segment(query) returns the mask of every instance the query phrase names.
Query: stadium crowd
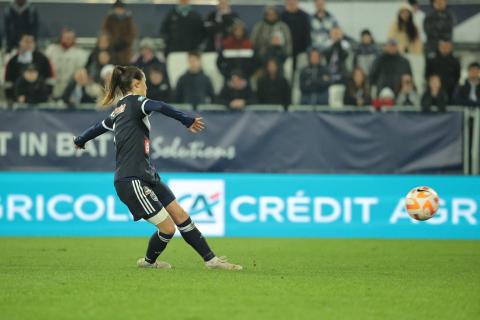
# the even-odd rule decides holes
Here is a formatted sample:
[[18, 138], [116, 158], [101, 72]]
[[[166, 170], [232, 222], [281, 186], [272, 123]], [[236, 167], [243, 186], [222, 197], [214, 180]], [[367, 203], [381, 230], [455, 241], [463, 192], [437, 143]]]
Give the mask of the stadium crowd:
[[[461, 71], [460, 61], [454, 54], [453, 29], [456, 19], [445, 0], [431, 0], [432, 10], [425, 16], [415, 0], [400, 3], [397, 16], [388, 29], [387, 42], [380, 48], [369, 30], [363, 30], [357, 40], [345, 35], [334, 13], [329, 11], [325, 0], [314, 0], [316, 12], [312, 17], [299, 8], [299, 0], [286, 0], [283, 8], [269, 6], [265, 8], [263, 20], [256, 23], [250, 32], [227, 0], [219, 0], [215, 9], [203, 18], [187, 0], [180, 0], [161, 23], [160, 36], [166, 45], [163, 51], [157, 50], [154, 39], [147, 38], [139, 39], [134, 19], [126, 4], [118, 0], [104, 19], [95, 47], [90, 53], [76, 45], [76, 33], [68, 28], [62, 29], [58, 42], [50, 45], [42, 52], [37, 48], [38, 14], [34, 6], [24, 0], [14, 0], [6, 9], [4, 14], [6, 49], [11, 54], [5, 69], [5, 93], [8, 103], [34, 104], [59, 101], [72, 108], [84, 104], [95, 104], [101, 95], [115, 64], [138, 66], [146, 72], [149, 98], [194, 105], [210, 103], [222, 104], [232, 109], [241, 109], [250, 104], [263, 104], [288, 106], [292, 104], [321, 105], [332, 104], [332, 91], [340, 92], [343, 97], [341, 104], [352, 106], [373, 106], [377, 108], [392, 106], [420, 106], [426, 111], [433, 109], [444, 110], [447, 105], [480, 106], [480, 64], [475, 62], [468, 65], [468, 76], [464, 83], [459, 83]], [[222, 88], [217, 93], [211, 79], [202, 67], [202, 55], [206, 52], [217, 52], [216, 67], [225, 80]], [[172, 84], [165, 58], [178, 52], [187, 52], [187, 70]], [[291, 101], [295, 86], [299, 89], [299, 101]], [[140, 48], [134, 50], [138, 39]], [[415, 68], [423, 65], [420, 71]]]

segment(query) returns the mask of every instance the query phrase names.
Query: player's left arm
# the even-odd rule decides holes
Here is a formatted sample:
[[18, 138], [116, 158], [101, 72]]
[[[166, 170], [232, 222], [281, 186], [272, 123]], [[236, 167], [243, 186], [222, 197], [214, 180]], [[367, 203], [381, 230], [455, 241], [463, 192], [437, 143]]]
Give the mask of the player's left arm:
[[192, 132], [195, 133], [199, 132], [203, 130], [205, 126], [202, 118], [200, 117], [195, 118], [189, 115], [162, 101], [153, 100], [147, 99], [142, 105], [142, 111], [146, 116], [150, 115], [153, 111], [158, 112], [164, 115], [174, 119], [180, 122]]
[[74, 143], [76, 147], [80, 149], [84, 149], [87, 142], [103, 134], [108, 131], [113, 131], [113, 121], [111, 117], [107, 117], [106, 119], [93, 125], [87, 129], [80, 135], [74, 138]]

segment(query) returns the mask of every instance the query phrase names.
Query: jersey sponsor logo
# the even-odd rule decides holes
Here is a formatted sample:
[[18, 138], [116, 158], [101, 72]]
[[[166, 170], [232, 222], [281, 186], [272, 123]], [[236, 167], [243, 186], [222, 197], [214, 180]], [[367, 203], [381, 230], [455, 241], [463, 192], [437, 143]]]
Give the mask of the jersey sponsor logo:
[[145, 194], [147, 197], [151, 197], [155, 202], [158, 202], [158, 199], [156, 195], [153, 191], [152, 189], [151, 189], [147, 186], [143, 186], [143, 190]]
[[148, 138], [145, 138], [144, 141], [144, 149], [145, 155], [149, 155], [150, 153], [150, 142]]
[[177, 200], [190, 214], [196, 225], [198, 225], [202, 232], [208, 235], [221, 236], [225, 234], [225, 184], [224, 180], [218, 179], [171, 179], [168, 184], [177, 196]]
[[115, 110], [111, 113], [111, 117], [114, 118], [125, 111], [126, 105], [127, 104], [123, 104], [121, 105], [114, 109]]

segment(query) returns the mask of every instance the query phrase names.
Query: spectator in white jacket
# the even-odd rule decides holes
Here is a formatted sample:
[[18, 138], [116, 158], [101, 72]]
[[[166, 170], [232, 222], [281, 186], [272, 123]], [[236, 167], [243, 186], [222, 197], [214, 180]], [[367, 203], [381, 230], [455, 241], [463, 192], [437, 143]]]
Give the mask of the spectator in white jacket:
[[59, 43], [53, 44], [47, 47], [46, 52], [47, 57], [50, 59], [56, 76], [53, 91], [53, 98], [61, 98], [62, 95], [69, 82], [72, 78], [76, 70], [84, 67], [88, 57], [88, 53], [82, 49], [77, 47], [75, 43], [76, 39], [75, 33], [72, 30], [64, 29], [61, 34]]

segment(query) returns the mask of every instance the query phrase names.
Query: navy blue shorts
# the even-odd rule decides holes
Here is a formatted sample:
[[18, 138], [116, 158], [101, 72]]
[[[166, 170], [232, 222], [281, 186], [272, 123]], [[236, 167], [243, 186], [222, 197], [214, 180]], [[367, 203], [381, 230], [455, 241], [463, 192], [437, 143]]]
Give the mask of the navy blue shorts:
[[160, 212], [161, 208], [168, 206], [171, 202], [175, 200], [175, 196], [169, 187], [161, 181], [159, 181], [153, 184], [145, 182], [139, 179], [133, 179], [129, 181], [116, 181], [114, 185], [118, 196], [122, 202], [126, 204], [134, 218], [135, 221], [142, 219], [148, 220]]

